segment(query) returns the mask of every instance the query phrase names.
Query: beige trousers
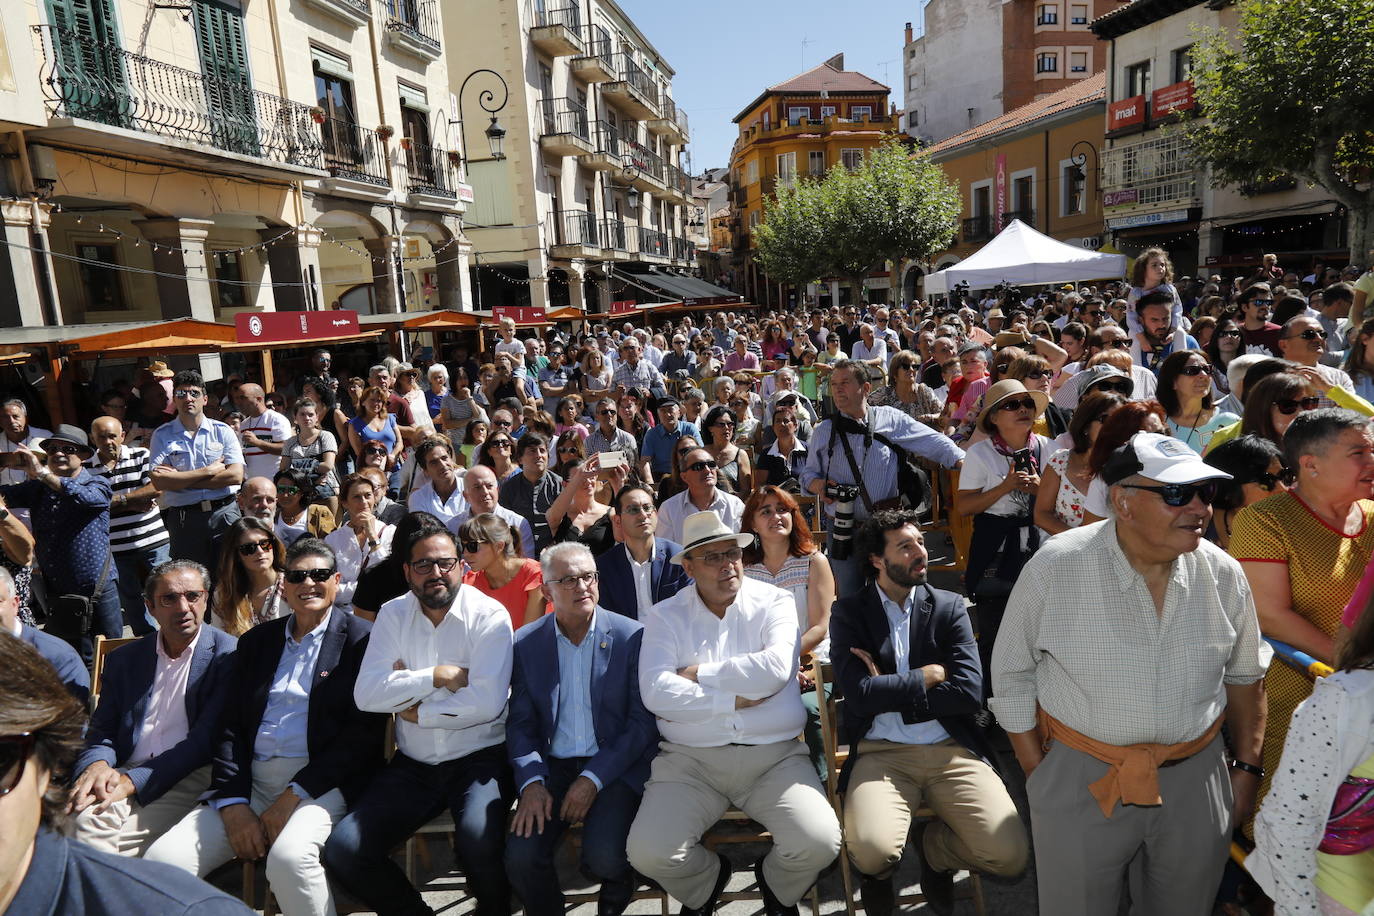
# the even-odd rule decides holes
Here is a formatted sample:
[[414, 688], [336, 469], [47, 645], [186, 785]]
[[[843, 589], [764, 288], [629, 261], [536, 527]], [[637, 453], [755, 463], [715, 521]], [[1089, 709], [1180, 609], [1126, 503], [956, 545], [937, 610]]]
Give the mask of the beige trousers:
[[938, 819], [923, 831], [923, 848], [927, 861], [938, 871], [972, 870], [1011, 877], [1025, 870], [1029, 851], [1026, 830], [1001, 778], [990, 766], [952, 740], [934, 745], [911, 745], [863, 739], [847, 788], [844, 805], [846, 846], [852, 863], [864, 874], [878, 876], [889, 874], [899, 861], [907, 841], [913, 813], [923, 805], [933, 810]]
[[147, 806], [141, 805], [132, 797], [121, 800], [98, 812], [93, 804], [78, 813], [74, 819], [75, 834], [78, 839], [102, 851], [134, 857], [142, 856], [149, 845], [175, 825], [195, 807], [198, 797], [208, 789], [211, 771], [208, 765], [189, 773], [184, 779]]

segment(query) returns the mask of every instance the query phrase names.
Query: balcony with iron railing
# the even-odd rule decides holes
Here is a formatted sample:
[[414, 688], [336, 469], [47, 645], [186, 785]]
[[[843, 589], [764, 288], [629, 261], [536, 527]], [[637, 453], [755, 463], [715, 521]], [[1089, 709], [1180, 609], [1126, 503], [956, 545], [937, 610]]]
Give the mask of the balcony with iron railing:
[[531, 24], [530, 40], [538, 48], [553, 57], [557, 57], [582, 54], [585, 48], [582, 28], [580, 7], [575, 3], [549, 8], [541, 4], [534, 4], [529, 20]]
[[592, 148], [579, 154], [579, 162], [589, 168], [602, 171], [612, 171], [622, 167], [623, 144], [617, 126], [604, 121], [596, 121], [593, 127], [592, 136]]
[[989, 240], [993, 237], [991, 216], [986, 214], [962, 219], [962, 238], [965, 243], [971, 243]]
[[160, 161], [211, 163], [222, 168], [226, 157], [237, 160], [236, 171], [247, 176], [280, 178], [286, 172], [296, 176], [323, 177], [323, 143], [309, 106], [254, 89], [246, 82], [221, 80], [124, 50], [116, 44], [97, 41], [73, 31], [50, 26], [35, 26], [45, 57], [39, 74], [50, 124], [34, 136], [110, 151], [133, 154]]
[[635, 60], [631, 53], [623, 52], [615, 56], [614, 61], [617, 78], [604, 84], [602, 88], [603, 95], [617, 104], [633, 117], [643, 120], [655, 119], [658, 114], [659, 98], [657, 86], [654, 81]]
[[587, 82], [598, 83], [616, 79], [618, 75], [614, 64], [613, 43], [609, 32], [602, 26], [593, 24], [588, 26], [584, 52], [571, 60], [571, 68], [575, 76]]
[[386, 0], [387, 12], [386, 33], [388, 41], [401, 50], [428, 60], [436, 60], [442, 55], [441, 40], [441, 28], [437, 3], [433, 0]]
[[677, 236], [672, 239], [672, 260], [690, 263], [695, 261], [696, 251], [696, 246], [685, 237]]
[[746, 142], [762, 136], [775, 139], [804, 134], [825, 136], [832, 131], [854, 131], [856, 125], [869, 127], [883, 131], [896, 130], [897, 122], [892, 115], [874, 114], [866, 117], [846, 118], [830, 115], [823, 118], [798, 118], [793, 121], [771, 121], [767, 124], [756, 122], [741, 133], [740, 140]]
[[606, 218], [600, 221], [600, 240], [603, 250], [613, 256], [625, 259], [635, 250], [635, 235], [631, 227], [627, 227], [626, 223], [622, 220], [611, 218]]
[[451, 206], [459, 197], [459, 158], [457, 154], [428, 144], [403, 139], [401, 143], [407, 175], [407, 188], [413, 204], [437, 204]]
[[666, 233], [646, 226], [637, 226], [638, 250], [641, 258], [658, 258], [667, 259], [670, 255], [669, 237]]
[[539, 105], [541, 123], [540, 146], [546, 152], [556, 155], [579, 155], [592, 152], [591, 125], [586, 107], [577, 101], [565, 98], [549, 98], [540, 100]]
[[596, 213], [582, 210], [554, 211], [550, 217], [550, 226], [552, 236], [550, 244], [554, 254], [559, 256], [578, 257], [598, 256], [602, 248], [601, 221], [597, 220]]
[[1033, 227], [1035, 223], [1033, 209], [1019, 209], [1017, 210], [1007, 211], [1002, 214], [1000, 228], [1004, 228], [1009, 225], [1013, 221], [1018, 219], [1027, 225]]
[[338, 184], [358, 190], [372, 190], [383, 192], [390, 187], [391, 181], [386, 162], [384, 144], [375, 130], [366, 129], [348, 120], [325, 118], [320, 121], [320, 133], [323, 145], [324, 168]]
[[665, 167], [665, 183], [666, 196], [678, 203], [685, 204], [689, 202], [691, 194], [690, 187], [690, 180], [682, 170], [669, 162]]
[[639, 143], [626, 140], [621, 145], [626, 166], [632, 166], [639, 172], [631, 180], [634, 185], [641, 190], [654, 192], [661, 189], [665, 182], [665, 164], [661, 156]]

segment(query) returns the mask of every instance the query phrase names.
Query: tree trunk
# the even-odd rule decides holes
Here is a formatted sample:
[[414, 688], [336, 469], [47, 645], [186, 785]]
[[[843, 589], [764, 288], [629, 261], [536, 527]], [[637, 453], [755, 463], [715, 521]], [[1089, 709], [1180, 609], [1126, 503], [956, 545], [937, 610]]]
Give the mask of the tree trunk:
[[1350, 251], [1351, 263], [1368, 267], [1371, 262], [1370, 253], [1374, 248], [1374, 192], [1364, 194], [1362, 201], [1351, 201], [1350, 214], [1351, 221], [1350, 240]]
[[851, 292], [851, 303], [855, 308], [859, 308], [866, 302], [866, 298], [863, 293], [863, 287], [866, 274], [851, 276], [849, 281]]

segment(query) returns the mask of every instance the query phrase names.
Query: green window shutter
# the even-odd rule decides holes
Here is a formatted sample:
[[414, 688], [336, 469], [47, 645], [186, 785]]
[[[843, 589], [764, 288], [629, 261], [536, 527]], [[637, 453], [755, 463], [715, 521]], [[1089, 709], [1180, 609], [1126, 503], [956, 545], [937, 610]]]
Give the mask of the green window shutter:
[[195, 25], [202, 69], [208, 129], [207, 143], [240, 154], [256, 156], [261, 155], [255, 98], [250, 90], [251, 81], [243, 16], [240, 10], [209, 0], [194, 0]]
[[62, 102], [65, 114], [70, 117], [84, 118], [117, 125], [128, 119], [128, 95], [119, 43], [113, 0], [48, 0], [49, 21], [53, 24], [52, 45], [58, 67]]

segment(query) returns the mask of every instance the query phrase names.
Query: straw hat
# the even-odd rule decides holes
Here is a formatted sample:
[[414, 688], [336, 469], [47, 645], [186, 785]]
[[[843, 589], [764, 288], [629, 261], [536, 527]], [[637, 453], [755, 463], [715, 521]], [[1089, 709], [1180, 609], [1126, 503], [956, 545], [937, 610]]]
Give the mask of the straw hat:
[[1002, 402], [1015, 397], [1030, 395], [1036, 404], [1034, 416], [1037, 418], [1043, 414], [1049, 402], [1049, 398], [1044, 392], [1028, 390], [1020, 381], [1012, 379], [1004, 379], [989, 388], [984, 397], [984, 406], [977, 419], [977, 427], [986, 431], [986, 424]]
[[683, 558], [691, 551], [698, 547], [713, 543], [730, 541], [743, 548], [753, 543], [753, 535], [737, 533], [729, 528], [714, 511], [709, 510], [693, 513], [684, 520], [682, 534], [683, 548], [671, 558], [670, 562], [681, 565]]
[[175, 373], [170, 369], [165, 361], [161, 360], [153, 360], [144, 369], [153, 379], [169, 379], [173, 377]]

